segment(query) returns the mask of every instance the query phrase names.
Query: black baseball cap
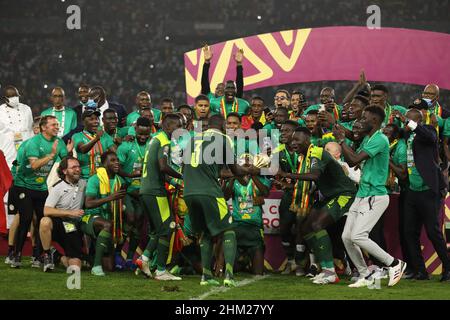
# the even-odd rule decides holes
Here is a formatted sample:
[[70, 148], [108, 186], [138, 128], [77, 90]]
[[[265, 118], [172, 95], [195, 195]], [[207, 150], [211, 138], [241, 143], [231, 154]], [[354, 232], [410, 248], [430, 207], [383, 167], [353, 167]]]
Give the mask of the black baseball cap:
[[87, 117], [89, 117], [93, 115], [97, 115], [97, 117], [100, 117], [101, 113], [96, 109], [87, 109], [83, 112], [82, 116], [82, 120], [83, 120]]
[[412, 108], [420, 110], [427, 110], [429, 109], [429, 105], [428, 104], [424, 99], [418, 98], [416, 99], [415, 99], [413, 103], [409, 106], [409, 109], [413, 109]]

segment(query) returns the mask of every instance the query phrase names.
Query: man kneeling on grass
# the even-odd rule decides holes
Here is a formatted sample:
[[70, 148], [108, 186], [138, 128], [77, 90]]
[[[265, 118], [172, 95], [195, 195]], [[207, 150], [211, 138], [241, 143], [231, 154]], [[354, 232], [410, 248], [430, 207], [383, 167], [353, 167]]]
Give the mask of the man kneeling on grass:
[[119, 169], [119, 161], [115, 152], [111, 151], [107, 151], [101, 155], [101, 162], [103, 167], [97, 168], [97, 173], [89, 178], [86, 189], [86, 195], [85, 206], [87, 210], [82, 218], [81, 225], [81, 230], [92, 238], [96, 240], [94, 264], [91, 273], [97, 276], [104, 276], [102, 265], [102, 260], [103, 256], [107, 255], [106, 264], [108, 271], [112, 271], [114, 264], [114, 245], [123, 242], [123, 205], [122, 201], [126, 194], [126, 187], [124, 179], [118, 175]]
[[64, 249], [65, 255], [60, 259], [65, 267], [72, 266], [77, 266], [81, 269], [82, 243], [82, 235], [80, 229], [80, 219], [84, 212], [82, 209], [86, 184], [85, 180], [80, 179], [81, 169], [79, 161], [71, 156], [63, 158], [58, 169], [58, 176], [62, 179], [53, 186], [46, 200], [44, 210], [44, 217], [41, 219], [39, 232], [44, 252], [44, 263], [43, 268], [44, 272], [54, 269], [53, 255], [50, 250], [52, 239], [56, 242]]

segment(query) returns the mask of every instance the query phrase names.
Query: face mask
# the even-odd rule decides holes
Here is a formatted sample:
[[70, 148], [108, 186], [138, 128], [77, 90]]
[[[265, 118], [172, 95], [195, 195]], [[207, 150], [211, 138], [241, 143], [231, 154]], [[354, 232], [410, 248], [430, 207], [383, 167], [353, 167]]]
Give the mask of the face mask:
[[19, 104], [19, 97], [17, 96], [12, 97], [8, 98], [8, 102], [7, 104], [12, 107], [15, 108], [17, 108]]
[[426, 103], [427, 101], [428, 106], [431, 107], [433, 102], [432, 99], [424, 98], [423, 99]]
[[94, 99], [89, 99], [86, 104], [86, 107], [90, 108], [95, 109], [98, 107], [98, 103], [93, 100]]

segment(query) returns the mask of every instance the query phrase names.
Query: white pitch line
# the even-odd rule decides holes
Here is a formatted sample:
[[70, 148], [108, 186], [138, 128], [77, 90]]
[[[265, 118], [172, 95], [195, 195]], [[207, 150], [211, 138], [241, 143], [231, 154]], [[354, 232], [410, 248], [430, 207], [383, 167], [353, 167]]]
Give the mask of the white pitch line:
[[[216, 287], [208, 291], [197, 297], [190, 298], [190, 300], [203, 300], [209, 296], [218, 293], [222, 293], [227, 291], [231, 289], [233, 287]], [[237, 286], [235, 287], [241, 287], [269, 277], [271, 275], [266, 275], [262, 276], [256, 276], [252, 278], [243, 280], [237, 282]]]

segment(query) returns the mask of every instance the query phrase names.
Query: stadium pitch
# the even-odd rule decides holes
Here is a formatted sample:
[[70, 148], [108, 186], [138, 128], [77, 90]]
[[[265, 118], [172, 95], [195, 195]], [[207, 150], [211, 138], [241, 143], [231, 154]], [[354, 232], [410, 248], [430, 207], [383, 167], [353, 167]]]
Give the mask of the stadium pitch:
[[84, 270], [81, 273], [80, 289], [67, 289], [67, 280], [70, 275], [65, 273], [65, 269], [57, 266], [53, 272], [45, 273], [40, 269], [34, 269], [30, 267], [29, 259], [24, 259], [24, 266], [20, 269], [13, 269], [3, 263], [4, 256], [0, 268], [0, 300], [31, 300], [35, 299], [44, 300], [104, 300], [124, 299], [135, 300], [153, 300], [157, 299], [170, 300], [268, 300], [321, 300], [325, 299], [354, 300], [439, 300], [450, 299], [448, 283], [440, 283], [437, 276], [428, 281], [403, 280], [394, 287], [387, 287], [387, 280], [381, 280], [381, 289], [355, 288], [348, 288], [349, 280], [344, 278], [337, 284], [323, 286], [312, 284], [309, 278], [271, 274], [261, 277], [256, 277], [246, 274], [237, 274], [236, 278], [239, 282], [238, 287], [234, 288], [216, 287], [204, 287], [199, 285], [200, 276], [183, 276], [183, 281], [167, 282], [160, 282], [135, 275], [130, 272], [118, 272], [108, 273], [106, 277], [96, 277]]

